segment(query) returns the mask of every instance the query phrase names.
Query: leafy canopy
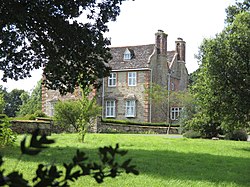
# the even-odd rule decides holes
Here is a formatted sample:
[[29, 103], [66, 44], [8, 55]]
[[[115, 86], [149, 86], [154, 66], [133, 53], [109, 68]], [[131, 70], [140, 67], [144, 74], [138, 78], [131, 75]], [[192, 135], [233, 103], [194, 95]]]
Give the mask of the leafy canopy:
[[[200, 48], [199, 58], [202, 63], [198, 74], [198, 78], [193, 87], [193, 89], [196, 95], [196, 100], [200, 107], [200, 114], [196, 115], [204, 122], [201, 123], [222, 125], [221, 126], [226, 130], [232, 131], [238, 128], [244, 128], [249, 126], [250, 120], [250, 52], [250, 5], [250, 0], [246, 0], [243, 2], [227, 8], [228, 17], [227, 15], [227, 24], [225, 28], [221, 33], [217, 34], [215, 38], [204, 40]], [[201, 119], [207, 119], [205, 121]]]
[[38, 81], [36, 86], [30, 95], [26, 92], [25, 92], [20, 95], [21, 101], [22, 99], [22, 104], [18, 113], [16, 113], [20, 116], [24, 116], [28, 114], [33, 114], [37, 111], [41, 111], [42, 109], [42, 80]]
[[7, 82], [7, 78], [18, 80], [26, 77], [30, 77], [31, 70], [44, 67], [44, 74], [46, 78], [44, 82], [46, 86], [52, 89], [59, 89], [60, 93], [72, 92], [79, 83], [84, 87], [91, 84], [96, 84], [96, 79], [101, 78], [108, 75], [110, 69], [105, 65], [111, 58], [108, 47], [111, 41], [102, 35], [108, 31], [107, 23], [110, 21], [115, 21], [120, 12], [120, 6], [124, 0], [80, 0], [68, 1], [46, 0], [10, 0], [6, 1], [1, 1], [0, 12], [0, 69], [4, 72], [2, 80]]

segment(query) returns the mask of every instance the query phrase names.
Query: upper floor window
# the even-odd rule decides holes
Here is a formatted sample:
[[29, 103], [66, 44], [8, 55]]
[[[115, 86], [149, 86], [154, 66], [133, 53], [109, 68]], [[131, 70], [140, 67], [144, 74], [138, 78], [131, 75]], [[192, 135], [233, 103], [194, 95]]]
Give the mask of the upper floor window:
[[128, 72], [128, 86], [136, 86], [136, 72]]
[[116, 73], [111, 73], [109, 77], [108, 78], [108, 86], [111, 87], [115, 87], [116, 85]]
[[172, 107], [171, 110], [171, 120], [178, 120], [179, 117], [181, 112], [182, 108], [178, 107]]
[[131, 60], [133, 55], [132, 50], [129, 50], [127, 47], [124, 53], [124, 60]]
[[136, 115], [136, 101], [134, 100], [127, 100], [126, 103], [126, 109], [125, 113], [126, 111], [125, 116], [128, 117], [135, 117]]
[[115, 100], [108, 100], [110, 101], [106, 101], [106, 117], [115, 117], [116, 113], [115, 115], [115, 103], [116, 105]]

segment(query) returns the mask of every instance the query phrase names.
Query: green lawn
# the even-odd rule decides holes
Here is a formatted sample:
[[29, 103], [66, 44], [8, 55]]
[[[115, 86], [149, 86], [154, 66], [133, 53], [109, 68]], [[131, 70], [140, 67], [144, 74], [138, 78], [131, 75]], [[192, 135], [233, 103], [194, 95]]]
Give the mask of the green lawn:
[[[250, 186], [250, 142], [223, 141], [223, 140], [216, 141], [210, 140], [181, 138], [177, 139], [168, 138], [168, 136], [117, 134], [87, 134], [85, 143], [79, 143], [77, 139], [77, 134], [54, 134], [51, 138], [55, 139], [56, 143], [36, 157], [24, 156], [18, 165], [16, 169], [24, 173], [25, 178], [30, 179], [34, 176], [35, 171], [38, 162], [47, 163], [54, 163], [59, 166], [64, 162], [68, 162], [72, 157], [76, 149], [80, 149], [86, 152], [92, 161], [97, 158], [97, 148], [102, 146], [119, 144], [121, 148], [129, 151], [125, 158], [133, 158], [132, 163], [135, 164], [140, 172], [139, 176], [123, 174], [115, 179], [106, 179], [104, 183], [100, 185], [95, 182], [93, 178], [87, 177], [82, 178], [71, 186], [94, 186], [123, 187], [127, 186], [131, 187], [138, 186], [157, 186], [161, 187], [168, 186], [176, 186], [180, 187], [195, 186]], [[2, 149], [1, 152], [4, 156], [4, 168], [6, 168], [7, 172], [14, 168], [18, 160], [20, 154], [18, 143], [13, 147]], [[23, 137], [19, 136], [19, 140]]]

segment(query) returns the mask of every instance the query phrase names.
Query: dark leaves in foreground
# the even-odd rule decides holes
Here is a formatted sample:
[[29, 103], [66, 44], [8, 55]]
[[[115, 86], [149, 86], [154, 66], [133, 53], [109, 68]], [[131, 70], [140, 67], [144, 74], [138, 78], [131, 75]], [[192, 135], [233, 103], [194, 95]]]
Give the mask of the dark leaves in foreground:
[[[88, 162], [88, 158], [84, 152], [77, 150], [71, 162], [67, 164], [65, 163], [63, 164], [65, 172], [60, 170], [54, 165], [44, 165], [40, 163], [36, 171], [36, 175], [32, 181], [32, 186], [28, 181], [24, 179], [22, 174], [16, 171], [12, 171], [10, 174], [6, 175], [4, 174], [5, 170], [2, 168], [3, 160], [0, 155], [0, 186], [13, 186], [22, 187], [33, 186], [37, 187], [52, 186], [69, 186], [69, 181], [74, 182], [80, 177], [87, 176], [87, 175], [91, 176], [99, 183], [104, 182], [104, 178], [110, 177], [113, 178], [120, 175], [123, 171], [137, 175], [139, 174], [134, 165], [130, 165], [131, 159], [128, 159], [121, 163], [116, 161], [119, 156], [123, 156], [127, 154], [127, 151], [119, 150], [119, 145], [116, 143], [116, 147], [106, 146], [99, 149], [100, 162], [93, 162], [95, 163]], [[33, 133], [28, 147], [26, 147], [26, 137], [21, 143], [21, 148], [22, 154], [26, 154], [34, 156], [41, 152], [43, 148], [48, 148], [48, 144], [54, 143], [54, 140], [48, 140], [46, 135], [39, 136], [39, 130], [35, 130]]]
[[47, 148], [46, 144], [50, 144], [54, 143], [54, 140], [48, 140], [46, 135], [44, 134], [41, 136], [39, 136], [40, 129], [36, 129], [33, 133], [30, 141], [30, 145], [28, 147], [24, 146], [26, 145], [26, 136], [21, 142], [21, 150], [22, 154], [32, 155], [36, 155], [41, 152], [43, 148]]

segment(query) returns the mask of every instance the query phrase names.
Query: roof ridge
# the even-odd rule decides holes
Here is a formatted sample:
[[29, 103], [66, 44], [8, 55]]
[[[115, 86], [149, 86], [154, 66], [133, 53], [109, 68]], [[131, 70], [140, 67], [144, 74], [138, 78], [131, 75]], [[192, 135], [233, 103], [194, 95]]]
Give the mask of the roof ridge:
[[110, 47], [111, 48], [125, 48], [134, 47], [147, 46], [152, 46], [156, 44], [145, 44], [143, 45], [134, 45], [124, 46]]

